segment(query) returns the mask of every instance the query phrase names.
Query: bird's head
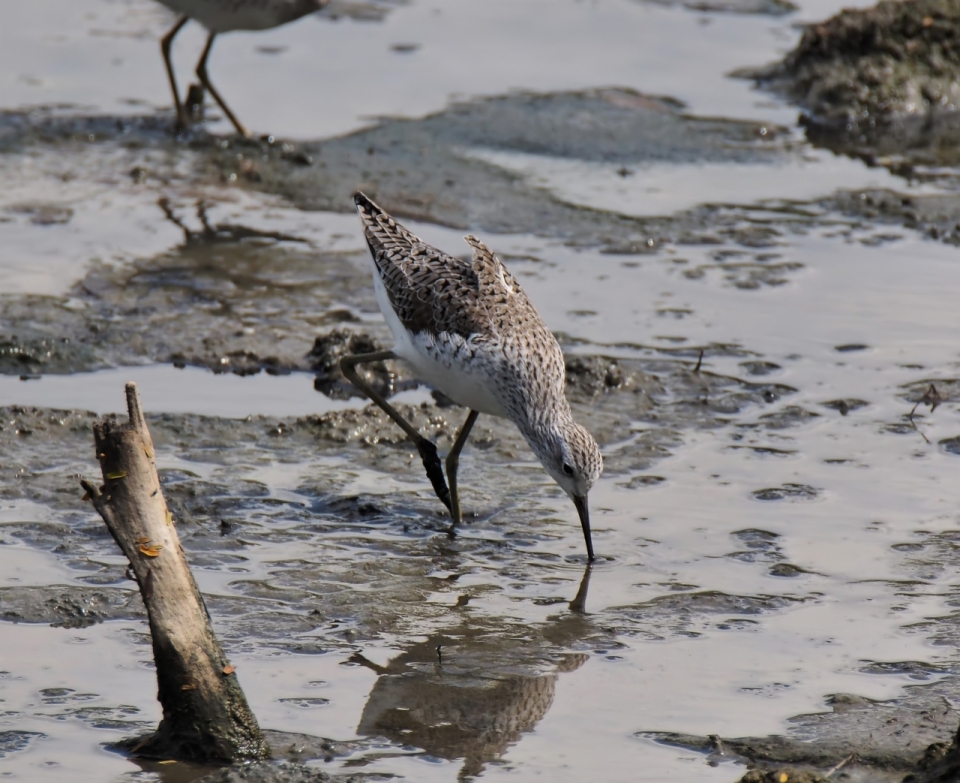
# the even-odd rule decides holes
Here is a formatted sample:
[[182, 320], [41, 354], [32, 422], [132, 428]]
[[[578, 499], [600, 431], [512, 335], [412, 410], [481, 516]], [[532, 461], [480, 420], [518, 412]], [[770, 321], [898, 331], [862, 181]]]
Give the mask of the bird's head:
[[598, 446], [592, 435], [580, 425], [570, 419], [553, 429], [535, 450], [546, 470], [573, 501], [577, 509], [582, 526], [590, 560], [594, 559], [587, 501], [589, 491], [600, 477], [603, 467], [603, 460]]

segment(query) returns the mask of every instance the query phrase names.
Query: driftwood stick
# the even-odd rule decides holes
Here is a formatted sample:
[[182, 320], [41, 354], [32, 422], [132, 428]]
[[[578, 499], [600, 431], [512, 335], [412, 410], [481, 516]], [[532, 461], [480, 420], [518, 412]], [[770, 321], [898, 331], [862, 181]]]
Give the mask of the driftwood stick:
[[132, 748], [137, 755], [156, 758], [224, 762], [268, 757], [269, 749], [237, 679], [213, 633], [204, 602], [191, 573], [160, 487], [152, 440], [145, 421], [136, 385], [130, 382], [125, 386], [129, 422], [105, 420], [94, 424], [96, 450], [105, 483], [99, 490], [86, 481], [80, 481], [124, 555], [128, 558], [148, 614], [163, 717], [157, 731]]

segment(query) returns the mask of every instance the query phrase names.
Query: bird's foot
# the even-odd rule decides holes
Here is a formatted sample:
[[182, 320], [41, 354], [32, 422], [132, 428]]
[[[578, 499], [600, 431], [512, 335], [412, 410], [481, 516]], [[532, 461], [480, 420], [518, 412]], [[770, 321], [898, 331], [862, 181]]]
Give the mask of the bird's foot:
[[190, 123], [198, 123], [203, 121], [204, 117], [204, 108], [205, 90], [202, 85], [192, 83], [188, 89], [184, 104], [185, 122]]

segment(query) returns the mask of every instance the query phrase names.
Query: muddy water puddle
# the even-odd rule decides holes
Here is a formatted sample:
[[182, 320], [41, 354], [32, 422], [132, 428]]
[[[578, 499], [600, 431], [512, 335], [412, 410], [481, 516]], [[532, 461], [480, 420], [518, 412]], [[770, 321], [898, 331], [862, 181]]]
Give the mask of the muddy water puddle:
[[[95, 475], [90, 424], [121, 407], [123, 381], [137, 380], [149, 416], [166, 495], [220, 636], [259, 719], [294, 772], [366, 773], [422, 781], [489, 779], [734, 781], [742, 774], [735, 737], [762, 738], [768, 756], [828, 768], [856, 750], [869, 766], [862, 779], [896, 779], [930, 742], [947, 740], [957, 726], [957, 559], [958, 361], [953, 300], [960, 260], [955, 247], [929, 237], [911, 200], [951, 199], [948, 181], [917, 182], [809, 147], [792, 127], [796, 110], [723, 74], [773, 59], [795, 41], [794, 23], [831, 14], [833, 3], [806, 3], [792, 16], [778, 4], [736, 3], [715, 13], [641, 2], [487, 4], [371, 3], [260, 35], [224, 36], [212, 72], [240, 115], [279, 139], [244, 143], [201, 133], [172, 141], [156, 40], [170, 19], [148, 2], [91, 2], [15, 11], [24, 38], [0, 50], [16, 80], [0, 87], [3, 190], [0, 207], [0, 587], [0, 762], [12, 780], [190, 780], [209, 772], [176, 765], [139, 767], [104, 746], [159, 720], [143, 611], [109, 535], [80, 496], [76, 475]], [[563, 343], [574, 412], [602, 442], [607, 471], [591, 497], [599, 562], [587, 572], [575, 513], [512, 427], [482, 416], [460, 469], [469, 522], [454, 541], [410, 449], [386, 418], [363, 405], [335, 375], [336, 356], [351, 345], [385, 342], [348, 194], [367, 187], [429, 242], [461, 254], [464, 230], [478, 231], [503, 257]], [[464, 417], [394, 366], [372, 374], [443, 451]], [[199, 35], [189, 30], [177, 47], [184, 75]], [[933, 384], [943, 401], [934, 410], [922, 400]]]

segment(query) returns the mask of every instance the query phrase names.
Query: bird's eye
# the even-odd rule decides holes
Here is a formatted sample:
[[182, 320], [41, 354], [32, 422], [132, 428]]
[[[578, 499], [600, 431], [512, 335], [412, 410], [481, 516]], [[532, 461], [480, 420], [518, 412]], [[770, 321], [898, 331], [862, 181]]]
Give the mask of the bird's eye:
[[572, 467], [569, 464], [565, 463], [562, 465], [562, 469], [565, 474], [569, 476], [572, 476], [574, 472]]

